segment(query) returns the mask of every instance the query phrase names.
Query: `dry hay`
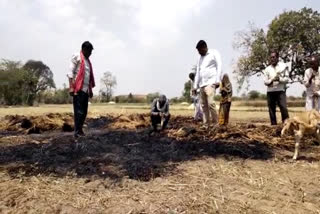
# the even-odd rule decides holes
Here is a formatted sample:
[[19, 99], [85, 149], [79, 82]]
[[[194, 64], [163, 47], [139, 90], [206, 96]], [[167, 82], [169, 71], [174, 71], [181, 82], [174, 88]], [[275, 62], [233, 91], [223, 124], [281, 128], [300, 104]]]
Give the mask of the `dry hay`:
[[[148, 114], [132, 114], [130, 115], [120, 115], [116, 117], [113, 117], [113, 123], [110, 125], [106, 125], [106, 128], [119, 129], [136, 129], [145, 128], [149, 126], [150, 124], [150, 118]], [[112, 117], [111, 115], [108, 117]]]
[[[284, 148], [293, 148], [293, 136], [288, 136], [281, 138], [282, 125], [273, 126], [269, 125], [262, 124], [244, 123], [232, 123], [227, 126], [217, 126], [207, 129], [209, 130], [200, 128], [201, 124], [197, 123], [190, 117], [186, 117], [176, 116], [178, 117], [173, 117], [170, 123], [172, 127], [168, 132], [168, 136], [180, 140], [197, 140], [201, 141], [203, 140], [215, 142], [234, 143], [251, 143], [256, 142], [268, 144], [270, 146], [274, 146]], [[312, 145], [314, 143], [314, 139], [309, 137], [309, 138], [304, 139], [304, 146], [308, 145]]]
[[[172, 116], [169, 125], [168, 130], [161, 134], [173, 139], [183, 141], [187, 141], [191, 140], [196, 141], [201, 141], [222, 142], [230, 144], [237, 143], [249, 143], [258, 142], [267, 144], [271, 146], [278, 146], [288, 148], [292, 148], [293, 140], [290, 136], [283, 138], [280, 135], [282, 127], [281, 125], [273, 126], [261, 124], [247, 123], [232, 123], [227, 126], [217, 126], [208, 130], [200, 128], [202, 124], [194, 121], [192, 117], [178, 116]], [[71, 131], [73, 130], [73, 115], [70, 113], [61, 114], [57, 113], [52, 113], [46, 115], [29, 117], [17, 115], [6, 116], [3, 121], [0, 121], [0, 130], [13, 131], [17, 131], [28, 134], [54, 130]], [[120, 116], [108, 115], [106, 117], [92, 118], [87, 120], [90, 129], [101, 129], [99, 128], [117, 130], [141, 130], [150, 127], [150, 118], [149, 114], [132, 114], [130, 115], [118, 115]], [[306, 145], [313, 143], [313, 138], [304, 139]]]
[[68, 131], [72, 131], [74, 127], [73, 122], [73, 115], [70, 113], [63, 113], [65, 114], [57, 113], [51, 113], [41, 116], [33, 116], [29, 117], [18, 115], [9, 115], [4, 118], [0, 123], [0, 130], [12, 131], [16, 131], [21, 132], [28, 134], [35, 133], [39, 133], [44, 131], [57, 130]]

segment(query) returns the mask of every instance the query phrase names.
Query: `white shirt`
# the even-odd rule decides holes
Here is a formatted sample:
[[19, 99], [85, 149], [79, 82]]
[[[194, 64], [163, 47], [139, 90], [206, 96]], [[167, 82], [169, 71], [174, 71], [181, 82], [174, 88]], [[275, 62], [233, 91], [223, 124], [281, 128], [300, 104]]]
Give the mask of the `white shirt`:
[[[81, 59], [79, 52], [78, 54], [74, 54], [71, 59], [70, 68], [68, 75], [67, 73], [68, 78], [71, 78], [75, 80], [80, 69]], [[85, 58], [84, 57], [85, 67], [85, 72], [83, 86], [81, 90], [87, 93], [89, 88], [90, 72], [90, 65], [87, 59]]]
[[210, 48], [205, 56], [200, 56], [197, 65], [196, 73], [195, 77], [194, 86], [192, 86], [196, 89], [207, 86], [208, 85], [218, 84], [220, 83], [222, 67], [221, 57], [218, 51]]
[[[265, 85], [268, 86], [267, 90], [268, 92], [281, 91], [285, 91], [286, 89], [286, 83], [288, 83], [289, 79], [289, 72], [288, 67], [285, 63], [281, 62], [277, 62], [279, 63], [274, 67], [273, 65], [269, 65], [264, 71], [265, 78], [264, 81]], [[273, 79], [277, 76], [279, 77], [279, 81], [273, 81]]]
[[[304, 78], [303, 82], [307, 89], [306, 92], [307, 92], [307, 96], [311, 96], [311, 97], [315, 94], [316, 94], [320, 95], [320, 67], [316, 73], [312, 68], [310, 68], [305, 71]], [[311, 82], [309, 81], [313, 74], [314, 76], [314, 77]]]

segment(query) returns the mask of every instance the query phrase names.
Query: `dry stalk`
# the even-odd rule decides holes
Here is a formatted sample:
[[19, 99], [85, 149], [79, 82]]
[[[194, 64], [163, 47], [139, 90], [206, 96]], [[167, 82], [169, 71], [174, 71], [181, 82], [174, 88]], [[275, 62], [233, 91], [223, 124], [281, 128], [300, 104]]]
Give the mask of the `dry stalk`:
[[132, 209], [126, 214], [131, 214], [132, 213], [134, 209]]
[[219, 208], [217, 203], [215, 199], [214, 202], [217, 212], [218, 210], [219, 212]]
[[222, 205], [225, 201], [224, 200], [223, 188], [221, 184], [220, 188], [220, 192], [222, 200]]

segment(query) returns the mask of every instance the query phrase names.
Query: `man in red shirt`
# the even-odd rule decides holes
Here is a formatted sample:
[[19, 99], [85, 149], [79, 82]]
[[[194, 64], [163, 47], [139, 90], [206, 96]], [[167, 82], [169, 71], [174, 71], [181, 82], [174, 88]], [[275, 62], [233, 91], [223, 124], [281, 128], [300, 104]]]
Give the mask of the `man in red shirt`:
[[70, 91], [70, 95], [73, 96], [74, 118], [74, 127], [75, 131], [74, 135], [76, 139], [80, 136], [84, 136], [83, 127], [87, 114], [89, 96], [91, 99], [93, 95], [92, 88], [95, 87], [94, 77], [91, 63], [89, 59], [91, 55], [93, 48], [92, 44], [87, 41], [82, 44], [81, 53], [74, 54], [71, 61], [70, 70], [68, 74]]

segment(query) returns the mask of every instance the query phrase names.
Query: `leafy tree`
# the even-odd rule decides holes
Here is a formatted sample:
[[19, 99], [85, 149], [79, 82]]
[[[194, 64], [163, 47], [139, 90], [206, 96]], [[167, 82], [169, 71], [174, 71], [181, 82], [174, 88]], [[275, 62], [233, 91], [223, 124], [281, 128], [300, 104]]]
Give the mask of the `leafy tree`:
[[55, 87], [53, 79], [53, 75], [49, 67], [40, 61], [29, 60], [24, 66], [18, 61], [5, 60], [3, 59], [0, 63], [0, 99], [4, 104], [11, 105], [18, 105], [25, 104], [32, 105], [36, 97], [40, 92], [44, 91], [48, 88]]
[[184, 101], [189, 102], [193, 101], [191, 100], [190, 91], [192, 86], [192, 82], [191, 81], [187, 81], [184, 85], [184, 89], [182, 95], [182, 96], [184, 99]]
[[72, 103], [72, 99], [73, 99], [69, 94], [69, 90], [66, 85], [67, 84], [63, 84], [63, 88], [61, 89], [51, 90], [47, 90], [43, 92], [41, 92], [41, 97], [43, 102], [47, 104], [67, 104]]
[[260, 97], [260, 93], [258, 91], [254, 90], [253, 90], [249, 92], [248, 95], [249, 100], [255, 100], [259, 98]]
[[129, 103], [133, 103], [134, 102], [134, 98], [132, 94], [133, 93], [129, 93], [128, 97], [128, 101]]
[[49, 88], [55, 88], [55, 84], [53, 78], [53, 74], [49, 67], [41, 61], [30, 60], [25, 63], [25, 65], [21, 68], [26, 71], [25, 72], [24, 81], [25, 98], [25, 103], [31, 106], [32, 106], [34, 101], [35, 101], [37, 95], [42, 91], [44, 91]]
[[234, 72], [238, 78], [239, 89], [241, 88], [244, 82], [250, 77], [257, 74], [260, 75], [267, 66], [268, 64], [268, 56], [270, 50], [278, 50], [280, 54], [280, 58], [285, 62], [291, 63], [290, 70], [290, 83], [297, 82], [301, 82], [304, 72], [307, 67], [307, 62], [310, 56], [318, 53], [320, 46], [320, 14], [310, 8], [303, 8], [298, 11], [287, 11], [274, 18], [270, 24], [266, 32], [262, 29], [255, 27], [251, 22], [249, 25], [249, 30], [238, 32], [233, 45], [235, 49], [239, 50], [241, 54], [237, 61], [236, 67]]
[[110, 101], [112, 97], [114, 92], [114, 88], [116, 87], [117, 83], [116, 77], [114, 76], [113, 75], [111, 72], [108, 71], [104, 73], [102, 78], [101, 79], [101, 84], [100, 95], [103, 97], [101, 98], [107, 102], [109, 102]]
[[3, 104], [10, 105], [21, 105], [23, 101], [22, 96], [23, 98], [24, 90], [23, 91], [24, 84], [24, 80], [25, 72], [21, 69], [22, 65], [21, 63], [16, 61], [6, 60], [2, 59], [0, 63], [0, 100]]
[[262, 100], [267, 100], [267, 95], [262, 93], [261, 92], [259, 98]]
[[22, 65], [20, 61], [15, 61], [4, 59], [2, 59], [0, 65], [0, 71], [14, 71], [21, 68]]

